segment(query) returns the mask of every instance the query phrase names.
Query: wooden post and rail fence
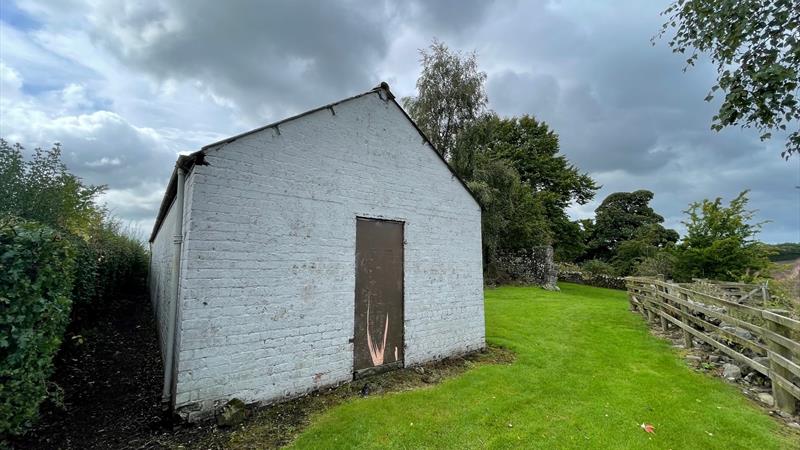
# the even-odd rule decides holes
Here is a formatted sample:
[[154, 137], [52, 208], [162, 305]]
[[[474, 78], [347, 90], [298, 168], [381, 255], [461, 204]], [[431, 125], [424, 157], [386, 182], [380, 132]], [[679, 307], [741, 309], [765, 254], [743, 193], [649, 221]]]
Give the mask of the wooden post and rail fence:
[[[714, 294], [701, 292], [696, 288], [697, 284], [680, 284], [649, 277], [630, 277], [625, 279], [632, 311], [639, 311], [649, 323], [659, 325], [665, 332], [672, 326], [682, 331], [685, 348], [692, 348], [694, 338], [715, 348], [740, 364], [746, 365], [770, 379], [776, 408], [791, 414], [800, 414], [800, 321], [790, 317], [788, 312], [766, 308], [763, 303], [770, 297], [766, 287], [736, 283], [714, 283]], [[740, 329], [750, 333], [734, 332]]]

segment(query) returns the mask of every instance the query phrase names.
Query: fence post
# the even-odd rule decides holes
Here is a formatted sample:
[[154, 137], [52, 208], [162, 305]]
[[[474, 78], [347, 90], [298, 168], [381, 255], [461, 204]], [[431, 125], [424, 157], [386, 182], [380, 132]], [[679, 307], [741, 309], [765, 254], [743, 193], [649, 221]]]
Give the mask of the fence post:
[[[693, 346], [691, 334], [686, 330], [682, 328], [685, 349], [689, 349]], [[686, 306], [680, 304], [680, 309], [682, 313], [680, 319], [683, 324], [689, 325], [687, 320], [685, 320], [686, 315], [690, 314], [690, 312]], [[684, 292], [679, 292], [678, 295], [682, 300], [686, 301], [689, 299], [688, 295]]]
[[[665, 298], [658, 293], [665, 293], [668, 291], [667, 287], [662, 285], [660, 289], [657, 290], [657, 296], [659, 304], [666, 302]], [[668, 328], [667, 321], [663, 315], [659, 315], [662, 331], [666, 332]], [[663, 312], [665, 308], [658, 308]]]
[[634, 312], [638, 309], [635, 305], [634, 300], [635, 296], [637, 295], [635, 289], [635, 285], [630, 279], [626, 279], [626, 287], [628, 295], [629, 301], [629, 311]]
[[[787, 380], [792, 380], [793, 374], [774, 360], [773, 354], [780, 355], [793, 362], [798, 361], [793, 356], [791, 349], [787, 348], [767, 335], [767, 339], [770, 359], [770, 372], [778, 375]], [[779, 385], [778, 380], [774, 377], [770, 376], [772, 379], [772, 391], [776, 408], [793, 415], [798, 408], [798, 400], [788, 391]], [[772, 320], [767, 319], [767, 328], [776, 333], [788, 338], [791, 336], [789, 328]]]

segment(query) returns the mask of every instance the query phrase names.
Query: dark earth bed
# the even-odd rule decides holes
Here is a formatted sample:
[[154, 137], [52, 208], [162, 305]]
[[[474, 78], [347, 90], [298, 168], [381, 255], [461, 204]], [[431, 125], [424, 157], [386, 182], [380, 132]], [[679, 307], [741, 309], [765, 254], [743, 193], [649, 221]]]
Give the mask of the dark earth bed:
[[328, 388], [291, 401], [255, 409], [249, 408], [243, 425], [232, 428], [221, 428], [210, 422], [195, 425], [169, 423], [162, 414], [160, 402], [163, 371], [153, 314], [147, 294], [141, 291], [134, 295], [124, 296], [99, 308], [85, 311], [76, 310], [62, 347], [56, 358], [56, 371], [52, 380], [54, 389], [63, 389], [62, 406], [48, 400], [42, 404], [39, 421], [24, 435], [10, 441], [12, 449], [141, 449], [186, 448], [220, 449], [231, 447], [248, 447], [255, 442], [258, 448], [276, 448], [288, 444], [307, 426], [312, 415], [358, 396], [377, 395], [429, 386], [462, 373], [475, 365], [512, 363], [515, 355], [504, 349], [491, 346], [482, 351], [427, 364], [419, 367], [402, 369], [368, 377], [341, 386]]

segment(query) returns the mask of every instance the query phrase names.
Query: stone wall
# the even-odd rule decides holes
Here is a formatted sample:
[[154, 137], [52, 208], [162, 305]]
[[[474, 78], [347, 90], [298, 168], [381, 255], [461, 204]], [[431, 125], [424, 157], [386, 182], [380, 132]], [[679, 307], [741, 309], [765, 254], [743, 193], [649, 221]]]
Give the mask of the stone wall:
[[562, 271], [558, 271], [558, 279], [561, 281], [611, 289], [626, 290], [625, 278], [599, 274], [588, 274], [577, 271]]
[[539, 246], [531, 249], [500, 253], [494, 261], [495, 281], [499, 283], [517, 283], [542, 286], [546, 289], [557, 290], [557, 268], [553, 261], [553, 250], [551, 246]]

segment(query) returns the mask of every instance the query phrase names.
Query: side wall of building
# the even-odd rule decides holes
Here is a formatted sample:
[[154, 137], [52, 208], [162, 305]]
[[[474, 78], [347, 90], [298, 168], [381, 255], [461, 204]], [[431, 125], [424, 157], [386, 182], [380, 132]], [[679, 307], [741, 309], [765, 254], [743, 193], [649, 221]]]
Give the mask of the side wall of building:
[[405, 325], [405, 365], [412, 365], [484, 347], [484, 330], [480, 208], [394, 103], [372, 93], [217, 147], [206, 152], [208, 165], [194, 167], [194, 191], [185, 244], [186, 258], [183, 264], [181, 322], [177, 407], [186, 416], [201, 416], [233, 396], [249, 402], [270, 402], [352, 379], [353, 357], [356, 217], [395, 219], [405, 223], [404, 311]]
[[[174, 264], [175, 250], [174, 239], [177, 222], [176, 205], [174, 199], [151, 245], [151, 257], [148, 280], [151, 301], [156, 318], [161, 355], [163, 360], [165, 353], [165, 348], [168, 330], [168, 314], [170, 307], [176, 296], [176, 289], [172, 275]], [[186, 225], [190, 221], [191, 213], [191, 206], [194, 181], [193, 172], [186, 176], [185, 185], [183, 220], [184, 225], [182, 230], [184, 242], [189, 231]], [[181, 276], [178, 281], [182, 284], [185, 277], [185, 265], [181, 263]], [[181, 262], [186, 260], [186, 246], [182, 245]]]
[[158, 330], [159, 342], [163, 361], [165, 353], [165, 347], [167, 328], [167, 312], [175, 297], [175, 291], [171, 275], [174, 257], [174, 234], [176, 219], [174, 200], [167, 213], [155, 238], [151, 244], [151, 258], [149, 270], [149, 285], [151, 302], [155, 313]]

